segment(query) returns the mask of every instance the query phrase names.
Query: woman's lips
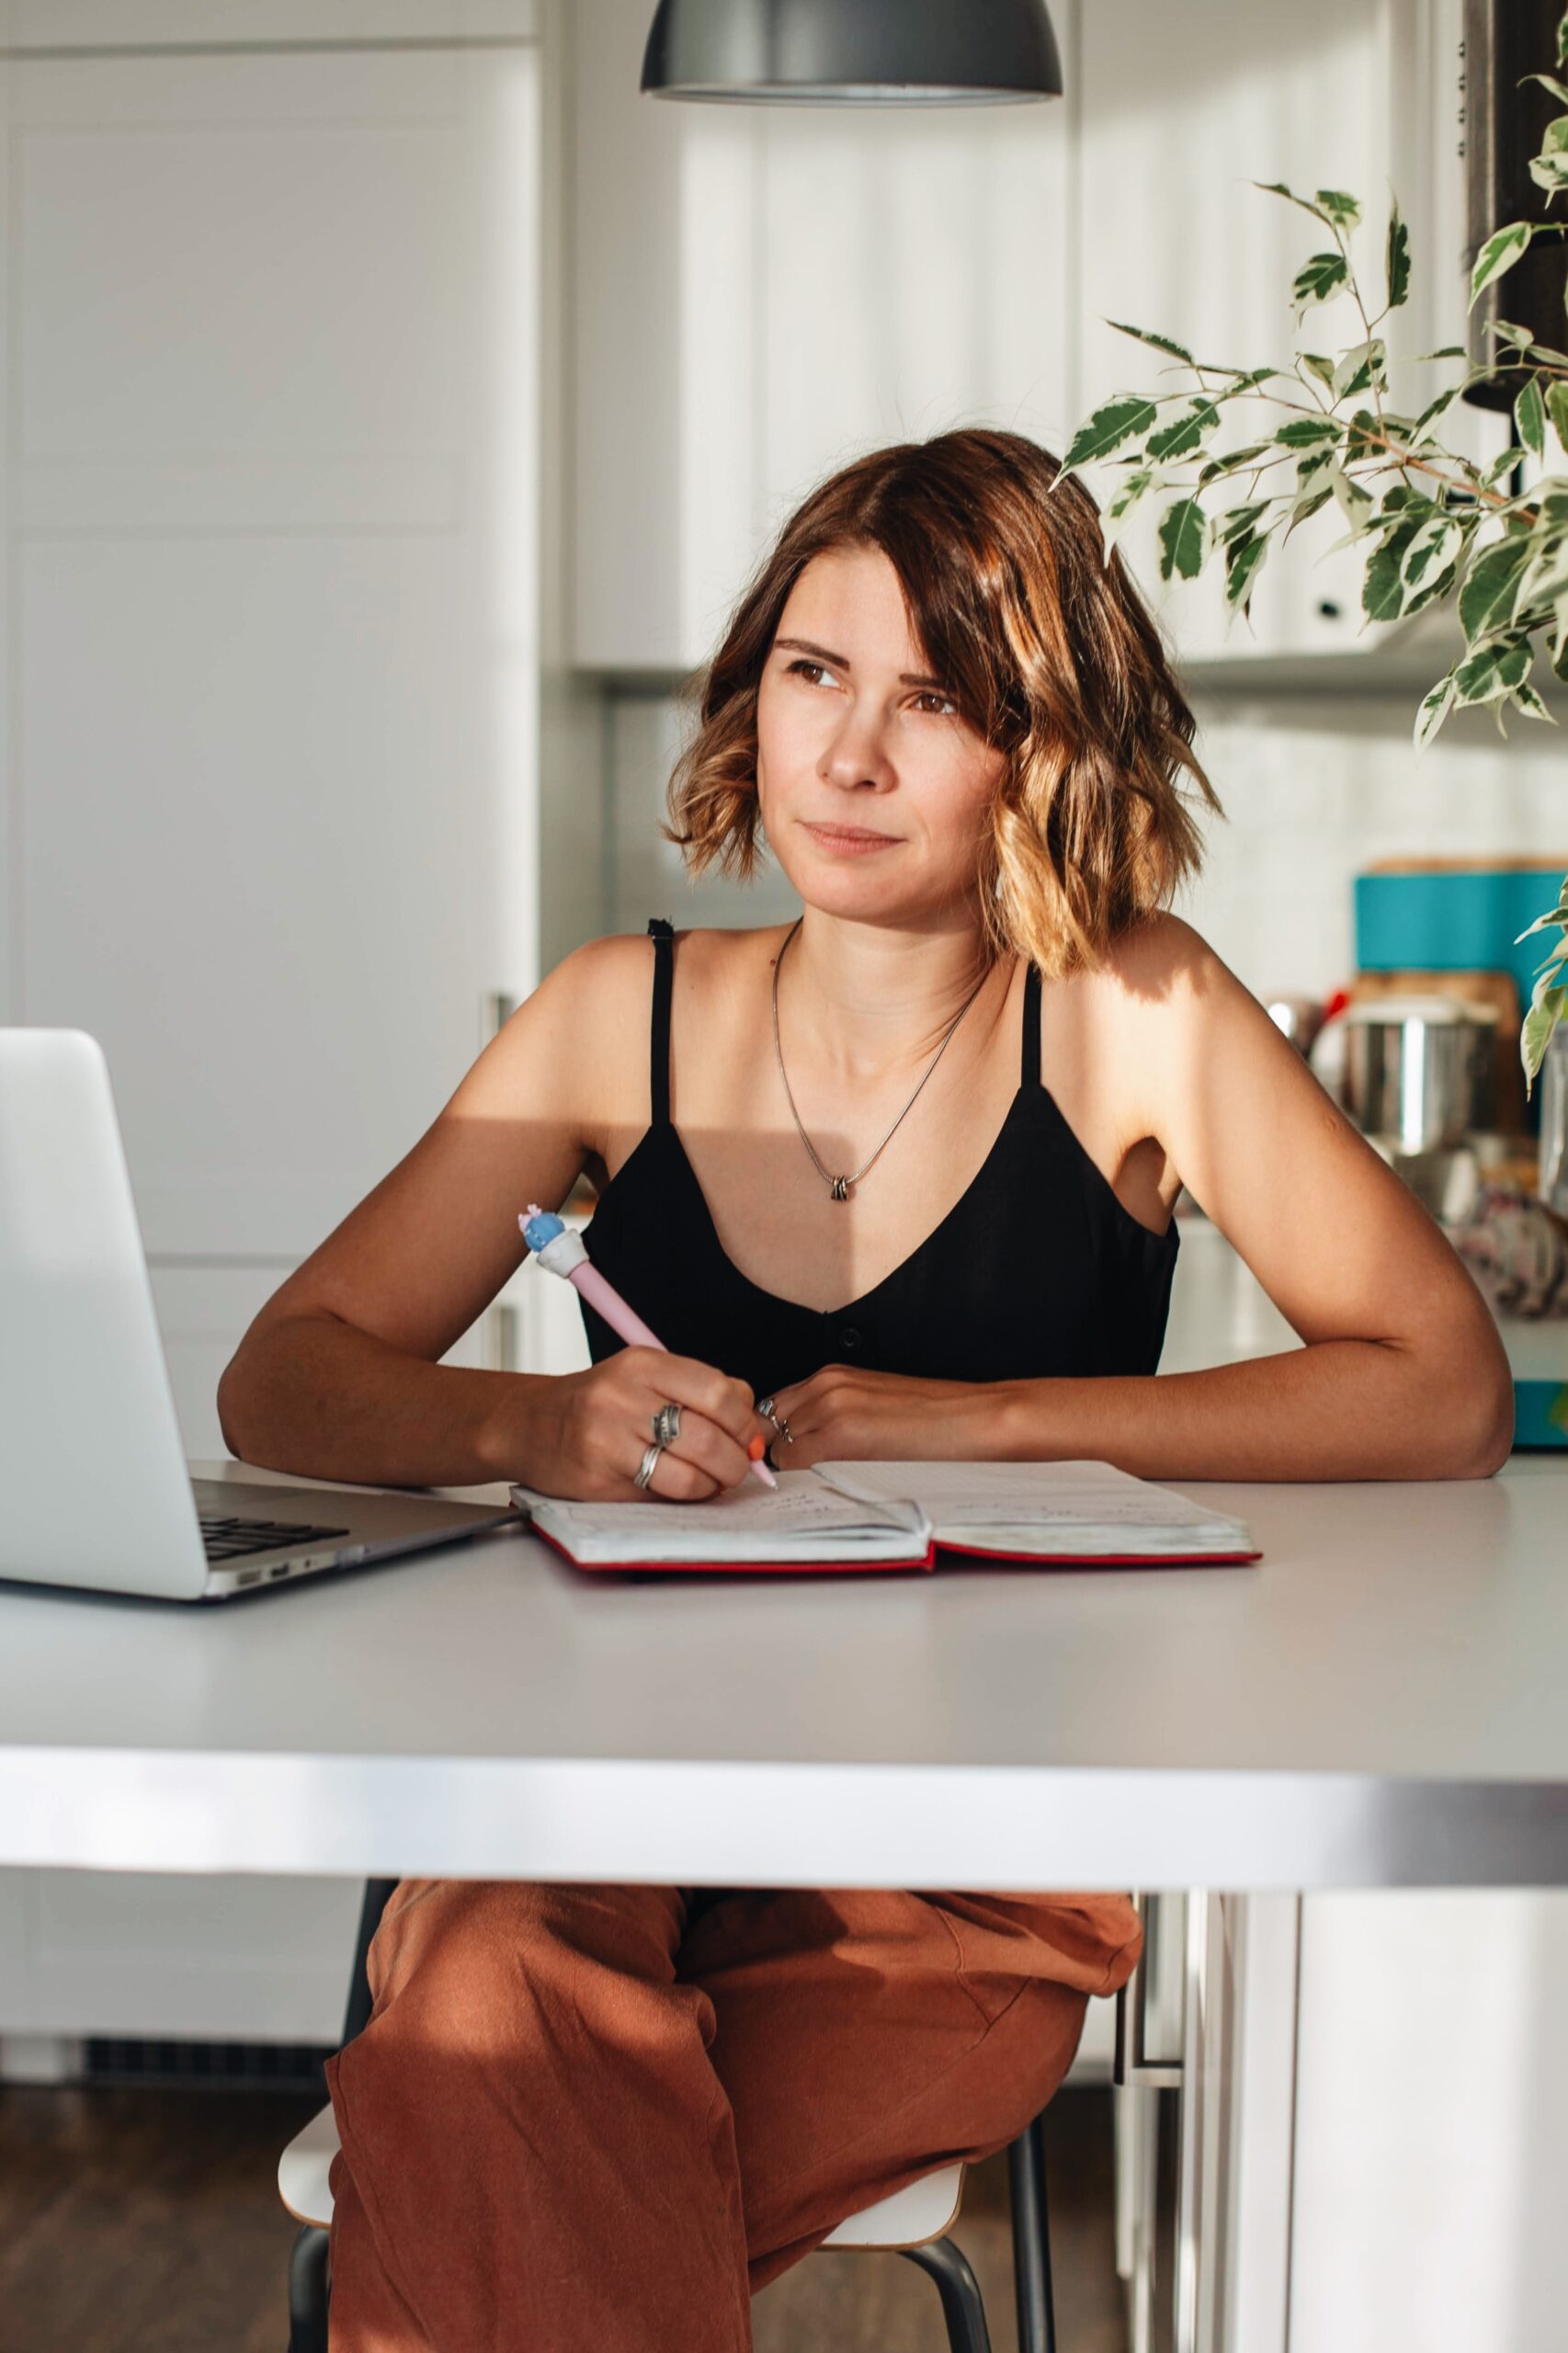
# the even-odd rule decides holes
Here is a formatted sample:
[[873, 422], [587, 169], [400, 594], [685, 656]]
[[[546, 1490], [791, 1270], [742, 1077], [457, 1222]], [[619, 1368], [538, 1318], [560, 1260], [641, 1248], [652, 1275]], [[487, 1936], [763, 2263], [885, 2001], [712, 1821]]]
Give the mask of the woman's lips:
[[843, 854], [852, 855], [866, 854], [892, 847], [900, 837], [869, 830], [811, 821], [801, 821], [804, 829], [820, 847]]

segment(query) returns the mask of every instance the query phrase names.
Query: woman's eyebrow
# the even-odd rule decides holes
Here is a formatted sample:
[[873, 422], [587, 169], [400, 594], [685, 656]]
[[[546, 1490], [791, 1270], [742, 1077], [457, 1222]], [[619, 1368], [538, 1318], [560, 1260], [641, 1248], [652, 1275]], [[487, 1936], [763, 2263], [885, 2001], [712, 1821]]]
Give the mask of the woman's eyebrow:
[[[787, 649], [806, 653], [832, 665], [848, 671], [852, 666], [847, 658], [808, 641], [779, 636], [775, 639], [775, 649]], [[905, 673], [900, 675], [900, 683], [933, 688], [943, 692], [947, 691], [944, 682], [930, 676]]]

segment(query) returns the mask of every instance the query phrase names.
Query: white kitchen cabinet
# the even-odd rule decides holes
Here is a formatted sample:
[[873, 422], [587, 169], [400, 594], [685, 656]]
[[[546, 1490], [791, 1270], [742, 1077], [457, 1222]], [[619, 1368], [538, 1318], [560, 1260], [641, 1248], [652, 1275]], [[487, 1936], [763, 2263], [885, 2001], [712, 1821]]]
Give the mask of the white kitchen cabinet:
[[1568, 2247], [1561, 2223], [1568, 2191], [1568, 2028], [1562, 1995], [1568, 1975], [1568, 1894], [1528, 1892], [1406, 1892], [1311, 1896], [1302, 1906], [1289, 2353], [1381, 2353], [1461, 2345], [1471, 2353], [1532, 2353], [1562, 2344], [1568, 2295]]
[[[1287, 358], [1293, 347], [1290, 284], [1325, 232], [1253, 180], [1352, 189], [1366, 206], [1358, 261], [1370, 289], [1381, 286], [1389, 189], [1396, 188], [1415, 242], [1413, 298], [1385, 330], [1395, 359], [1464, 336], [1458, 0], [1326, 0], [1308, 17], [1278, 1], [1196, 0], [1177, 12], [1139, 0], [1058, 9], [1066, 98], [1012, 109], [824, 110], [691, 107], [644, 98], [637, 87], [648, 12], [639, 0], [580, 0], [571, 17], [570, 104], [575, 126], [575, 658], [591, 669], [671, 674], [700, 664], [786, 516], [809, 486], [860, 450], [972, 421], [1010, 426], [1060, 450], [1091, 408], [1116, 390], [1158, 386], [1159, 356], [1112, 331], [1110, 318], [1156, 329], [1238, 367]], [[1342, 532], [1335, 507], [1268, 552], [1248, 622], [1228, 625], [1219, 577], [1167, 587], [1158, 580], [1153, 511], [1123, 543], [1186, 661], [1377, 653], [1396, 632], [1360, 621], [1360, 554], [1327, 551]], [[1477, 456], [1502, 447], [1502, 420], [1464, 410], [1450, 427]], [[1352, 305], [1307, 313], [1308, 342], [1358, 339]], [[1419, 403], [1431, 372], [1393, 380], [1399, 398]]]
[[576, 660], [608, 671], [682, 671], [701, 663], [786, 515], [815, 482], [863, 449], [979, 420], [1059, 438], [1068, 405], [1069, 157], [1066, 109], [1054, 102], [996, 109], [811, 110], [693, 106], [650, 99], [637, 89], [650, 12], [642, 0], [578, 0], [571, 14], [571, 102], [574, 124]]
[[[555, 0], [236, 1], [218, 13], [176, 0], [9, 1], [0, 25], [9, 45], [67, 54], [0, 57], [0, 399], [6, 428], [0, 469], [0, 1021], [83, 1026], [106, 1046], [187, 1450], [220, 1456], [216, 1379], [264, 1298], [429, 1124], [485, 1040], [489, 994], [530, 987], [540, 963], [540, 659], [560, 625], [541, 622], [541, 415], [557, 392], [540, 335], [546, 172], [541, 34]], [[334, 2040], [339, 2029], [359, 1895], [357, 1884], [17, 1873], [0, 1876], [0, 2035], [119, 2033]], [[449, 1361], [504, 1362], [509, 1327], [494, 1310], [457, 1344]], [[582, 878], [557, 872], [551, 903], [576, 908]]]
[[223, 1261], [300, 1258], [419, 1135], [474, 1057], [486, 992], [531, 986], [538, 966], [539, 50], [517, 46], [78, 56], [4, 62], [9, 335], [4, 498], [11, 614], [3, 660], [14, 892], [6, 1017], [89, 1029], [107, 1049], [149, 1253]]
[[[1347, 189], [1362, 200], [1364, 220], [1354, 242], [1358, 274], [1381, 308], [1391, 187], [1411, 228], [1415, 260], [1410, 303], [1383, 327], [1393, 360], [1464, 338], [1459, 0], [1323, 0], [1311, 10], [1234, 0], [1195, 0], [1176, 13], [1136, 0], [1111, 0], [1083, 11], [1078, 181], [1081, 415], [1119, 390], [1169, 390], [1191, 379], [1108, 324], [1112, 319], [1168, 335], [1206, 358], [1239, 367], [1287, 363], [1297, 345], [1290, 287], [1307, 256], [1331, 240], [1306, 213], [1251, 184], [1280, 181], [1308, 196], [1320, 188]], [[1186, 660], [1377, 652], [1391, 631], [1361, 621], [1361, 551], [1329, 551], [1346, 528], [1334, 506], [1270, 549], [1259, 575], [1250, 620], [1228, 627], [1218, 569], [1189, 584], [1159, 582], [1153, 508], [1122, 546]], [[1343, 297], [1305, 313], [1300, 335], [1307, 348], [1341, 350], [1361, 336], [1354, 304]], [[1453, 426], [1478, 452], [1503, 447], [1502, 422], [1461, 410]], [[1453, 372], [1451, 365], [1393, 379], [1400, 401], [1417, 406]], [[1113, 467], [1090, 474], [1099, 496], [1119, 479]], [[1231, 503], [1251, 495], [1242, 477]]]
[[0, 1870], [0, 2043], [11, 2038], [113, 2036], [335, 2044], [341, 2036], [363, 1882], [332, 1879]]

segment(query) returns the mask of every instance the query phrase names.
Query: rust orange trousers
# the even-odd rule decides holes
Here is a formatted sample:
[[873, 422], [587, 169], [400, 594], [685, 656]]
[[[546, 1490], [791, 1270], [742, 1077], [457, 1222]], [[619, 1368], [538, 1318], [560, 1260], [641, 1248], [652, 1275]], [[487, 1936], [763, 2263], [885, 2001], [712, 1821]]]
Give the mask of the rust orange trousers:
[[1089, 1997], [1123, 1984], [1138, 1954], [1138, 1916], [1122, 1896], [746, 1890], [441, 1881], [401, 1882], [371, 1947], [372, 2020], [326, 2070], [343, 2147], [333, 2166], [331, 2348], [345, 2353], [747, 2353], [750, 2294], [812, 2250], [839, 2222], [939, 2165], [998, 2150], [1046, 2103], [1073, 2059]]

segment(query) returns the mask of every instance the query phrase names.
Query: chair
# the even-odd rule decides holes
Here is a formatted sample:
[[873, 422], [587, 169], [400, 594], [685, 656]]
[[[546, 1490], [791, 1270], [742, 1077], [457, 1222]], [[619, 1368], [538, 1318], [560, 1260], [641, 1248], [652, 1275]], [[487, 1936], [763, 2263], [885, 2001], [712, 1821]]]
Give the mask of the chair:
[[[953, 2353], [990, 2353], [990, 2338], [979, 2285], [962, 2251], [946, 2235], [960, 2210], [965, 2168], [960, 2163], [936, 2171], [846, 2220], [823, 2244], [824, 2249], [897, 2252], [935, 2279]], [[278, 2187], [283, 2204], [301, 2225], [293, 2245], [289, 2274], [290, 2353], [327, 2353], [328, 2235], [333, 2202], [327, 2174], [339, 2143], [330, 2104], [317, 2114], [289, 2144], [278, 2163]], [[1019, 2353], [1056, 2353], [1041, 2118], [1036, 2116], [1007, 2149]], [[396, 1881], [367, 1881], [343, 2039], [347, 2043], [369, 2021], [371, 2006], [367, 1964], [369, 1944]]]

